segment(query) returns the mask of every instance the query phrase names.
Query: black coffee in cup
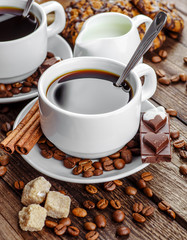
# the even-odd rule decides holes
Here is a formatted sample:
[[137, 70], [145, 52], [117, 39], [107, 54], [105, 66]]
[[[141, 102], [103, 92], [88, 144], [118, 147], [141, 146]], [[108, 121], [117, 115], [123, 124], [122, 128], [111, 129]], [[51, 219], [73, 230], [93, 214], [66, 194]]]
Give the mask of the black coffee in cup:
[[64, 110], [71, 112], [83, 114], [100, 114], [110, 112], [118, 109], [124, 106], [131, 100], [133, 96], [133, 92], [132, 88], [129, 83], [125, 81], [122, 88], [116, 87], [115, 88], [114, 83], [118, 80], [119, 76], [115, 74], [105, 71], [89, 69], [85, 69], [67, 73], [54, 80], [48, 87], [46, 95], [50, 102]]
[[37, 18], [30, 12], [27, 17], [22, 17], [23, 9], [8, 7], [0, 7], [0, 41], [8, 41], [18, 39], [26, 36], [33, 32], [38, 28], [39, 24], [39, 22]]

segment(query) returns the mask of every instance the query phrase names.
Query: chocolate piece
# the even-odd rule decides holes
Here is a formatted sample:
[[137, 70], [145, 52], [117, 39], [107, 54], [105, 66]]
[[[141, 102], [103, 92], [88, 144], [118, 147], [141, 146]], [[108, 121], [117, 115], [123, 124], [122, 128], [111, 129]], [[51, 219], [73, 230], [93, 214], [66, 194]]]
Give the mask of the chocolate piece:
[[154, 117], [155, 118], [148, 121], [144, 121], [146, 124], [154, 130], [154, 132], [158, 132], [158, 130], [162, 128], [166, 123], [166, 116], [163, 120], [160, 115], [157, 115]]
[[[145, 163], [167, 162], [171, 162], [171, 152], [170, 139], [169, 120], [169, 116], [170, 115], [166, 114], [166, 122], [164, 126], [159, 130], [158, 130], [156, 134], [153, 129], [148, 126], [143, 119], [143, 113], [142, 115], [140, 125], [140, 134], [141, 152], [142, 162]], [[160, 140], [161, 137], [161, 142]]]
[[157, 134], [149, 132], [150, 133], [146, 133], [143, 137], [143, 140], [146, 145], [148, 146], [157, 154], [161, 151], [167, 146], [169, 141], [168, 136], [164, 133], [157, 133]]

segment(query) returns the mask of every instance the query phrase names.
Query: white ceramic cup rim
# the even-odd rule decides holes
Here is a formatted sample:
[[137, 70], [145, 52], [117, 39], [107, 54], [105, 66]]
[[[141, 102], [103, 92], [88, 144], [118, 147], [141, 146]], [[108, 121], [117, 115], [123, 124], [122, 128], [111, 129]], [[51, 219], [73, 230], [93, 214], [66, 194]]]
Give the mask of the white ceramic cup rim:
[[[49, 74], [52, 69], [58, 68], [65, 63], [72, 62], [73, 61], [91, 61], [92, 59], [96, 61], [107, 61], [114, 64], [121, 65], [121, 67], [125, 68], [125, 64], [122, 63], [118, 61], [102, 57], [78, 57], [74, 58], [68, 59], [62, 61], [62, 62], [57, 63], [46, 70], [42, 75], [39, 80], [38, 87], [39, 98], [40, 98], [51, 108], [60, 113], [64, 114], [68, 116], [80, 118], [97, 118], [106, 117], [111, 115], [121, 113], [119, 112], [124, 111], [132, 107], [137, 98], [140, 93], [142, 87], [141, 84], [139, 77], [134, 70], [131, 70], [129, 77], [134, 77], [136, 85], [136, 92], [133, 91], [134, 94], [132, 99], [126, 104], [122, 107], [112, 111], [104, 113], [94, 114], [85, 114], [72, 112], [65, 110], [50, 102], [46, 95], [46, 91], [43, 90], [43, 86], [45, 83], [45, 77]], [[59, 77], [55, 77], [51, 80], [51, 82], [55, 79]], [[110, 71], [108, 72], [112, 72], [114, 71]], [[48, 84], [47, 89], [49, 86]], [[84, 69], [84, 68], [85, 67], [81, 68]], [[60, 77], [61, 75], [58, 76]]]
[[[37, 34], [38, 30], [39, 32], [41, 28], [43, 28], [46, 23], [47, 19], [46, 20], [46, 15], [42, 7], [43, 6], [41, 6], [35, 2], [34, 3], [33, 1], [32, 6], [30, 11], [35, 15], [33, 12], [34, 8], [38, 9], [41, 15], [41, 23], [39, 20], [39, 24], [38, 28], [31, 33], [23, 37], [16, 39], [8, 41], [0, 41], [0, 46], [2, 46], [6, 44], [9, 44], [18, 42], [27, 40], [27, 38], [29, 38], [34, 35]], [[14, 4], [9, 5], [7, 0], [7, 4], [2, 6], [1, 5], [1, 0], [0, 1], [0, 7], [11, 7], [9, 6], [22, 9], [21, 7], [22, 3], [25, 3], [26, 5], [26, 1], [21, 0], [17, 1], [19, 0], [14, 0]]]

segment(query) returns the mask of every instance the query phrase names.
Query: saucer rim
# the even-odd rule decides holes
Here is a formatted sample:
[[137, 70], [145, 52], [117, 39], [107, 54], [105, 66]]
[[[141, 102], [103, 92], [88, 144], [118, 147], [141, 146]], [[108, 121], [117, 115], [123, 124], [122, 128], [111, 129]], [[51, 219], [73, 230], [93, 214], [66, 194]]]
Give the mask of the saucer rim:
[[[143, 169], [149, 165], [149, 163], [143, 163], [140, 165], [129, 171], [110, 176], [103, 177], [103, 175], [99, 176], [97, 176], [97, 178], [85, 178], [81, 176], [81, 177], [75, 176], [78, 178], [74, 178], [61, 175], [61, 176], [58, 175], [50, 172], [50, 170], [46, 171], [48, 170], [41, 169], [41, 167], [38, 167], [37, 164], [33, 163], [32, 161], [32, 157], [29, 157], [29, 153], [28, 155], [22, 155], [22, 156], [26, 162], [36, 170], [43, 174], [54, 179], [66, 182], [76, 183], [83, 184], [87, 184], [102, 183], [119, 179], [127, 177]], [[38, 98], [38, 97], [34, 99], [24, 107], [17, 117], [14, 123], [13, 129], [17, 126], [24, 114], [29, 111], [29, 110]], [[152, 103], [147, 100], [141, 103], [144, 104], [148, 104], [150, 108], [155, 108], [155, 107]], [[31, 151], [37, 151], [35, 145]]]
[[[4, 98], [0, 98], [0, 104], [6, 104], [19, 102], [24, 101], [29, 99], [34, 98], [38, 96], [38, 89], [33, 88], [32, 90], [31, 88], [31, 92], [26, 93], [22, 93], [18, 95], [12, 96], [14, 97]], [[66, 48], [69, 55], [70, 56], [64, 59], [71, 58], [73, 57], [73, 53], [71, 48], [67, 41], [61, 36], [58, 34], [53, 35], [55, 36], [50, 37], [50, 39], [56, 39], [56, 41], [61, 41], [61, 42]], [[47, 50], [51, 51], [49, 49]], [[64, 56], [59, 56], [62, 57]], [[49, 48], [49, 46], [47, 47]]]

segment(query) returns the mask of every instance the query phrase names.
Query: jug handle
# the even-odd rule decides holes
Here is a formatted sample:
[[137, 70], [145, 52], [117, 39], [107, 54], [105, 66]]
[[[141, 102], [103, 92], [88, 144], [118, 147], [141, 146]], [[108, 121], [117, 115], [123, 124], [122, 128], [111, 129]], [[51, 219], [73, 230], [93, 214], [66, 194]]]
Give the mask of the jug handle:
[[152, 23], [152, 19], [144, 15], [140, 14], [141, 15], [138, 15], [132, 18], [133, 22], [137, 28], [142, 24], [145, 23], [146, 25], [146, 32], [147, 30], [151, 24]]

